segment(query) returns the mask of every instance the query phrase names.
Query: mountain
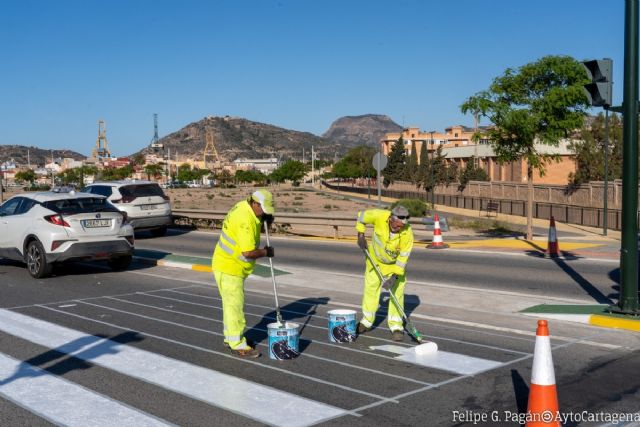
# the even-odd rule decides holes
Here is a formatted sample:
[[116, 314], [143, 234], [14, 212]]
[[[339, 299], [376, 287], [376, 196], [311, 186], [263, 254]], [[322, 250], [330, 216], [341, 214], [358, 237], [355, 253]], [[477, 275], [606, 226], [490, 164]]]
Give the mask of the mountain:
[[338, 144], [351, 148], [360, 145], [372, 146], [377, 148], [381, 139], [386, 133], [402, 131], [402, 127], [385, 115], [367, 114], [366, 115], [341, 117], [332, 123], [328, 131], [323, 134], [322, 136]]
[[[172, 158], [177, 152], [180, 158], [189, 157], [198, 160], [202, 160], [206, 142], [206, 133], [212, 134], [215, 148], [219, 156], [226, 162], [231, 162], [239, 158], [261, 158], [272, 157], [301, 159], [304, 147], [305, 157], [309, 161], [313, 145], [317, 159], [333, 159], [335, 155], [342, 156], [346, 151], [346, 147], [310, 133], [290, 130], [237, 117], [217, 117], [209, 116], [199, 121], [191, 123], [183, 128], [160, 139], [159, 143], [164, 145], [166, 152], [170, 149]], [[153, 148], [147, 147], [139, 152], [145, 154], [153, 153]]]
[[2, 162], [9, 161], [12, 159], [19, 165], [26, 165], [31, 164], [32, 168], [50, 162], [52, 158], [72, 158], [76, 160], [82, 160], [86, 158], [86, 156], [70, 150], [64, 149], [53, 149], [55, 150], [37, 148], [32, 146], [30, 147], [18, 145], [0, 145], [0, 158]]

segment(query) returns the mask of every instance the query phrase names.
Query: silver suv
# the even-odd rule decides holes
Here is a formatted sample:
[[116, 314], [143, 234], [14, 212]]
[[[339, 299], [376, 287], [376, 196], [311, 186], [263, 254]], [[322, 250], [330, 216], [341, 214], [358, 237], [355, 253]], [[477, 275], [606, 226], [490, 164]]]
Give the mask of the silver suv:
[[0, 206], [0, 257], [26, 262], [29, 274], [35, 278], [42, 278], [51, 274], [54, 263], [73, 260], [108, 260], [109, 265], [115, 270], [124, 270], [131, 264], [134, 247], [133, 227], [126, 223], [124, 215], [120, 212], [103, 197], [71, 191], [69, 192], [50, 192], [28, 193], [13, 196]]
[[154, 236], [159, 237], [166, 234], [168, 226], [172, 224], [172, 213], [169, 199], [157, 183], [149, 181], [133, 180], [120, 181], [95, 182], [85, 187], [81, 191], [106, 196], [109, 201], [121, 211], [126, 213], [129, 221], [135, 230], [150, 230]]

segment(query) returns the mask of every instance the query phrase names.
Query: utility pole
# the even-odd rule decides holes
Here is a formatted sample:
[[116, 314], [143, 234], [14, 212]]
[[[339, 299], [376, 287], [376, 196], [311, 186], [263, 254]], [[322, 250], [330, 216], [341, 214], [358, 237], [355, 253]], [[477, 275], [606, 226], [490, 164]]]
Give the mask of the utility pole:
[[625, 0], [624, 63], [623, 118], [623, 149], [622, 212], [622, 236], [620, 266], [620, 296], [618, 305], [613, 307], [612, 311], [625, 314], [640, 315], [638, 304], [638, 243], [637, 239], [638, 225], [637, 213], [638, 209], [638, 134], [638, 11], [638, 0]]
[[311, 171], [312, 171], [311, 175], [312, 185], [312, 189], [314, 186], [314, 181], [315, 183], [314, 174], [315, 170], [314, 165], [314, 158], [315, 156], [314, 151], [314, 147], [312, 144], [311, 150], [312, 148], [311, 155]]

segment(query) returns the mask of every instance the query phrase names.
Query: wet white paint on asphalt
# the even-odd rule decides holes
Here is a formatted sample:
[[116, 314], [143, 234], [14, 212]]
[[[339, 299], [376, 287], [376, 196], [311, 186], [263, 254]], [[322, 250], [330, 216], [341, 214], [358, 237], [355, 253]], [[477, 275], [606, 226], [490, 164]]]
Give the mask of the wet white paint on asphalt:
[[395, 359], [426, 367], [438, 369], [464, 375], [471, 375], [502, 366], [503, 362], [496, 361], [469, 356], [461, 354], [438, 350], [437, 352], [428, 354], [418, 354], [415, 350], [415, 346], [410, 348], [394, 345], [382, 345], [380, 346], [370, 346], [371, 349], [381, 351], [398, 354]]
[[27, 363], [15, 359], [0, 353], [0, 396], [5, 398], [32, 412], [57, 424], [73, 427], [86, 427], [89, 420], [94, 425], [120, 427], [170, 426], [171, 425], [156, 418], [80, 386]]
[[0, 309], [0, 330], [6, 333], [56, 350], [74, 357], [187, 396], [261, 422], [273, 425], [304, 426], [346, 414], [348, 411], [319, 402], [304, 398], [263, 385], [122, 344], [114, 341], [94, 336], [7, 310]]

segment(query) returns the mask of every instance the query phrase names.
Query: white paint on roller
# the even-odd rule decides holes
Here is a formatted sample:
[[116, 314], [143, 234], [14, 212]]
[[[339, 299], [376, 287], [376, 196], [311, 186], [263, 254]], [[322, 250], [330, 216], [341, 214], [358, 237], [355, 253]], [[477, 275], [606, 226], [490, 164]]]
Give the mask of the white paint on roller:
[[536, 336], [532, 373], [531, 383], [539, 385], [555, 385], [555, 375], [552, 356], [550, 340], [549, 336]]
[[75, 357], [79, 359], [158, 386], [255, 420], [261, 423], [273, 425], [304, 426], [320, 423], [325, 420], [348, 414], [345, 410], [223, 373], [91, 335], [4, 309], [0, 309], [0, 330], [15, 336]]
[[414, 348], [415, 353], [421, 355], [432, 354], [437, 352], [438, 351], [438, 347], [436, 343], [434, 342], [423, 342], [423, 343], [415, 347]]
[[490, 369], [496, 368], [502, 365], [502, 362], [495, 361], [487, 359], [478, 358], [461, 354], [442, 351], [431, 352], [426, 354], [418, 354], [414, 349], [395, 345], [383, 345], [381, 346], [369, 346], [373, 350], [379, 350], [399, 354], [395, 359], [400, 360], [418, 365], [447, 371], [465, 375], [472, 375]]
[[164, 422], [154, 417], [59, 377], [32, 365], [17, 360], [0, 353], [0, 395], [38, 415], [56, 424], [72, 427], [86, 427], [88, 423], [98, 426], [133, 426], [137, 427], [158, 426], [168, 426], [173, 425]]

